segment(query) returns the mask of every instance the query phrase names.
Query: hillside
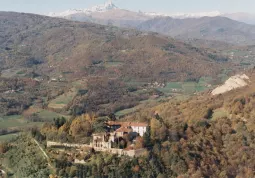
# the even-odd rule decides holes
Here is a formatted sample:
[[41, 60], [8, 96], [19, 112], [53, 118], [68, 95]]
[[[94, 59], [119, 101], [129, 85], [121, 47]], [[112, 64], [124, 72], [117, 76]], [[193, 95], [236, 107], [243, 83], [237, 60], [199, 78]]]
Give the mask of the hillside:
[[[4, 78], [28, 78], [33, 80], [38, 88], [34, 88], [35, 95], [31, 100], [38, 99], [46, 110], [48, 105], [54, 109], [61, 110], [64, 108], [73, 113], [80, 113], [90, 110], [96, 112], [99, 110], [105, 110], [101, 114], [120, 110], [124, 108], [132, 107], [136, 105], [138, 101], [147, 99], [155, 93], [153, 87], [142, 94], [142, 95], [132, 91], [142, 90], [146, 88], [144, 85], [152, 82], [165, 83], [173, 81], [197, 81], [203, 77], [211, 77], [216, 80], [221, 80], [217, 75], [230, 68], [232, 68], [226, 57], [217, 55], [214, 51], [195, 48], [189, 45], [164, 36], [153, 33], [140, 32], [135, 30], [121, 29], [114, 27], [104, 26], [88, 23], [75, 22], [62, 19], [48, 17], [30, 14], [7, 12], [0, 12], [0, 50], [1, 76]], [[17, 95], [19, 87], [15, 91], [9, 87], [4, 86], [2, 97], [6, 99], [4, 103], [8, 102], [12, 95]], [[14, 108], [20, 108], [18, 103]], [[106, 105], [110, 111], [105, 111]], [[66, 100], [64, 95], [69, 97]]]
[[253, 40], [255, 37], [255, 29], [254, 24], [250, 23], [245, 24], [245, 18], [234, 14], [228, 14], [220, 16], [206, 17], [208, 16], [196, 17], [192, 18], [192, 17], [181, 18], [177, 17], [163, 16], [158, 15], [154, 16], [147, 15], [144, 13], [134, 12], [122, 9], [113, 9], [108, 11], [102, 12], [93, 12], [89, 15], [84, 13], [77, 13], [64, 16], [59, 16], [60, 18], [64, 18], [69, 20], [85, 22], [90, 22], [105, 25], [113, 25], [118, 27], [131, 28], [144, 31], [151, 31], [174, 37], [178, 39], [185, 40], [197, 39], [217, 41], [238, 45], [250, 45], [254, 44]]
[[254, 44], [255, 34], [255, 26], [232, 20], [225, 17], [221, 17], [208, 17], [184, 19], [174, 19], [170, 17], [161, 17], [146, 21], [140, 24], [137, 28], [140, 30], [148, 31], [152, 31], [160, 33], [184, 40], [195, 38], [196, 39], [213, 40], [226, 42], [234, 44], [243, 45]]
[[118, 8], [112, 1], [108, 1], [103, 4], [98, 5], [88, 9], [70, 9], [66, 11], [58, 13], [49, 13], [49, 16], [53, 17], [57, 17], [66, 19], [71, 20], [85, 22], [91, 22], [106, 25], [114, 25], [120, 27], [134, 27], [140, 23], [147, 20], [148, 20], [154, 17], [149, 16], [144, 13], [140, 12], [136, 12], [124, 9]]
[[[55, 170], [55, 175], [66, 177], [73, 177], [83, 175], [90, 176], [121, 177], [131, 177], [135, 175], [139, 177], [183, 177], [254, 177], [254, 153], [255, 149], [254, 130], [255, 132], [254, 121], [255, 112], [254, 107], [255, 101], [254, 88], [255, 76], [254, 69], [246, 72], [251, 81], [246, 87], [240, 88], [221, 95], [213, 96], [209, 93], [205, 93], [201, 95], [195, 96], [183, 101], [177, 100], [172, 100], [168, 102], [162, 103], [154, 107], [144, 108], [137, 112], [119, 121], [137, 122], [148, 123], [150, 126], [142, 137], [138, 137], [134, 145], [146, 149], [143, 155], [135, 158], [94, 151], [88, 148], [76, 149], [72, 147], [68, 148], [60, 145], [55, 147], [48, 147], [46, 151]], [[53, 140], [66, 143], [88, 143], [92, 133], [101, 133], [106, 130], [105, 123], [111, 118], [97, 118], [92, 115], [86, 114], [61, 123], [57, 122], [45, 124], [41, 130], [32, 130], [31, 134], [43, 144], [47, 140]], [[8, 146], [3, 156], [6, 159], [10, 159], [10, 155], [16, 150], [26, 157], [30, 156], [30, 152], [24, 152], [22, 148], [15, 147], [8, 150]], [[131, 136], [127, 134], [122, 137], [120, 145], [129, 145]], [[7, 166], [14, 165], [16, 169], [29, 164], [27, 163], [17, 165], [13, 157]], [[75, 159], [82, 160], [82, 164], [74, 164]], [[43, 166], [38, 174], [46, 172]], [[19, 171], [28, 176], [29, 172]], [[42, 162], [38, 162], [32, 167], [36, 167]]]
[[[254, 122], [254, 111], [255, 111], [253, 106], [254, 102], [255, 76], [255, 70], [251, 69], [242, 75], [237, 75], [230, 78], [230, 80], [236, 79], [236, 82], [242, 78], [247, 82], [245, 86], [233, 88], [230, 90], [218, 95], [214, 95], [209, 91], [199, 95], [195, 96], [183, 101], [173, 100], [159, 105], [155, 107], [144, 109], [137, 113], [133, 115], [127, 116], [126, 120], [127, 119], [137, 119], [143, 121], [152, 114], [158, 114], [164, 118], [168, 118], [168, 122], [177, 122], [181, 121], [190, 122], [196, 122], [200, 119], [216, 119], [217, 117], [226, 116], [233, 118], [244, 119], [251, 122]], [[249, 125], [254, 129], [253, 124]], [[217, 115], [221, 113], [224, 115]]]
[[[180, 13], [172, 14], [176, 19], [170, 17], [166, 14], [154, 12], [135, 12], [119, 8], [110, 0], [103, 4], [87, 9], [72, 9], [58, 13], [54, 12], [47, 16], [32, 14], [0, 11], [0, 177], [21, 178], [25, 177], [52, 178], [168, 178], [255, 178], [255, 30], [255, 26], [228, 19], [221, 12]], [[62, 2], [61, 7], [57, 4], [51, 4], [53, 9], [66, 7], [68, 2]], [[241, 14], [228, 14], [233, 18], [243, 18]], [[187, 3], [179, 7], [187, 10], [192, 7]], [[71, 6], [76, 7], [79, 2], [71, 2]], [[178, 10], [178, 2], [171, 7]], [[163, 3], [155, 2], [155, 7]], [[88, 4], [94, 2], [82, 2]]]
[[[29, 14], [7, 13], [3, 12], [0, 14], [1, 32], [1, 55], [2, 69], [9, 69], [18, 66], [32, 67], [37, 65], [38, 70], [56, 77], [69, 72], [69, 76], [96, 74], [99, 75], [103, 73], [105, 77], [110, 71], [114, 76], [118, 75], [114, 72], [112, 67], [107, 68], [101, 65], [108, 62], [119, 62], [118, 72], [120, 76], [143, 78], [151, 78], [160, 76], [164, 79], [170, 80], [172, 77], [176, 80], [185, 79], [189, 75], [190, 77], [195, 76], [210, 75], [217, 72], [218, 64], [212, 59], [208, 58], [209, 51], [193, 49], [192, 47], [185, 44], [163, 36], [151, 33], [145, 33], [132, 30], [123, 30], [113, 27], [102, 26], [88, 23], [73, 22], [65, 20]], [[182, 72], [176, 76], [171, 77], [172, 74]], [[214, 67], [206, 67], [213, 63]], [[199, 64], [201, 70], [196, 70]], [[183, 72], [180, 71], [188, 71], [188, 75]], [[202, 71], [203, 68], [210, 69]], [[130, 71], [126, 71], [127, 67]], [[192, 60], [192, 63], [188, 62]]]
[[160, 33], [184, 40], [197, 39], [219, 41], [239, 45], [247, 45], [254, 44], [255, 35], [254, 18], [254, 14], [242, 13], [234, 13], [226, 14], [218, 11], [190, 13], [170, 13], [148, 12], [143, 12], [141, 11], [137, 12], [124, 9], [118, 7], [111, 1], [109, 1], [104, 4], [98, 5], [88, 9], [70, 9], [66, 11], [58, 13], [50, 13], [49, 16], [62, 18], [77, 21], [98, 23], [96, 24], [111, 25], [122, 27], [135, 28], [139, 30], [152, 31]]
[[[178, 101], [171, 101], [167, 103], [163, 103], [156, 107], [142, 110], [125, 119], [134, 120], [147, 121], [151, 123], [150, 133], [151, 139], [154, 144], [153, 148], [151, 152], [155, 154], [159, 163], [157, 164], [159, 167], [163, 166], [164, 174], [166, 175], [195, 177], [254, 177], [253, 169], [255, 165], [253, 160], [255, 148], [254, 145], [255, 141], [253, 136], [255, 131], [254, 122], [255, 111], [254, 106], [255, 102], [254, 93], [255, 89], [254, 80], [255, 75], [254, 70], [247, 73], [252, 82], [246, 87], [234, 90], [224, 94], [212, 97], [210, 94], [206, 94], [194, 97], [182, 102]], [[145, 165], [139, 164], [142, 168]]]
[[224, 16], [233, 20], [239, 21], [242, 22], [249, 24], [250, 24], [254, 25], [255, 23], [255, 16], [254, 14], [238, 12], [236, 13], [234, 13], [224, 14]]
[[218, 87], [212, 91], [212, 95], [215, 95], [222, 94], [235, 89], [247, 86], [249, 82], [249, 77], [247, 75], [243, 74], [244, 75], [236, 75], [229, 78], [223, 85]]

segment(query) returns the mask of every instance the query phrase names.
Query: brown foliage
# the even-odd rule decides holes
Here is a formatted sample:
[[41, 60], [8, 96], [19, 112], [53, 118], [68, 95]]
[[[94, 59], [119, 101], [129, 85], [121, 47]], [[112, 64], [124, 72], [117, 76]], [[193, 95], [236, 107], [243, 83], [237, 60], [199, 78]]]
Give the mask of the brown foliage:
[[0, 153], [3, 154], [7, 152], [9, 148], [9, 145], [6, 143], [0, 143]]

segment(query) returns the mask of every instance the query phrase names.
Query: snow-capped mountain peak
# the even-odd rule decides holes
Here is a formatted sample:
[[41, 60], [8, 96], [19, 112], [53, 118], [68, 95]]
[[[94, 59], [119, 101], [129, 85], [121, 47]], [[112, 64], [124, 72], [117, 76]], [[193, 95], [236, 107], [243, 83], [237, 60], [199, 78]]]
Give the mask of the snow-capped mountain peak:
[[171, 13], [167, 14], [152, 12], [144, 13], [144, 14], [155, 17], [156, 16], [163, 16], [183, 19], [186, 18], [198, 18], [206, 16], [211, 17], [219, 16], [223, 14], [218, 11], [212, 11], [210, 12], [204, 12], [188, 13]]
[[84, 13], [84, 10], [80, 9], [70, 9], [68, 10], [67, 10], [63, 12], [56, 12], [58, 13], [53, 12], [49, 13], [48, 16], [55, 17], [64, 17], [75, 14], [80, 13]]
[[49, 16], [56, 17], [64, 17], [75, 14], [82, 13], [83, 13], [88, 15], [94, 12], [104, 12], [116, 9], [118, 9], [118, 7], [111, 1], [113, 0], [110, 0], [108, 1], [103, 4], [94, 6], [88, 9], [70, 9], [66, 11], [57, 13], [49, 13]]
[[[92, 7], [88, 9], [70, 9], [66, 11], [58, 13], [50, 13], [47, 15], [54, 17], [58, 17], [67, 18], [70, 16], [79, 14], [91, 16], [93, 13], [101, 13], [117, 9], [120, 9], [111, 1], [113, 0], [108, 0], [103, 4], [97, 5]], [[206, 16], [211, 17], [220, 16], [224, 15], [218, 11], [212, 11], [210, 12], [205, 12], [185, 13], [170, 13], [164, 14], [166, 13], [150, 12], [139, 12], [139, 13], [148, 17], [148, 18], [161, 17], [169, 17], [182, 19], [189, 18], [198, 18]]]
[[104, 12], [109, 10], [118, 9], [118, 7], [113, 4], [112, 0], [107, 1], [105, 4], [102, 5], [99, 5], [95, 6], [90, 9], [88, 9], [89, 11], [94, 12]]

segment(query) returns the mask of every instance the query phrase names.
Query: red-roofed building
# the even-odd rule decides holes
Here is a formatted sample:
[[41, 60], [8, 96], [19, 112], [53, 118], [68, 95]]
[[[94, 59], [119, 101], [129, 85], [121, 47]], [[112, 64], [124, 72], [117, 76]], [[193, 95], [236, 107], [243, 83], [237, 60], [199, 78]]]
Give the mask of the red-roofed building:
[[125, 135], [123, 134], [128, 134], [133, 132], [133, 129], [131, 127], [127, 127], [123, 126], [121, 127], [115, 131], [118, 137], [122, 137]]
[[108, 121], [107, 124], [110, 129], [114, 129], [117, 132], [122, 132], [124, 136], [124, 133], [128, 133], [133, 132], [139, 134], [141, 136], [143, 136], [147, 129], [148, 125], [147, 123], [131, 122], [122, 122]]

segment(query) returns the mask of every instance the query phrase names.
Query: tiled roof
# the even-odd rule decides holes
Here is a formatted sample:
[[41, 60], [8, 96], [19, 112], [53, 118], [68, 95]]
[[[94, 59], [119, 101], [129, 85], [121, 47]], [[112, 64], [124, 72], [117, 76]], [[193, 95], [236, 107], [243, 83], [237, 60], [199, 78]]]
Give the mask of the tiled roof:
[[106, 123], [110, 126], [115, 126], [116, 125], [128, 127], [129, 126], [143, 127], [147, 127], [149, 125], [147, 123], [137, 122], [121, 122], [109, 121]]
[[149, 125], [146, 123], [138, 123], [132, 122], [131, 121], [130, 126], [136, 126], [143, 127], [147, 127]]
[[115, 131], [118, 132], [127, 132], [128, 133], [133, 131], [131, 128], [123, 127], [120, 128]]

